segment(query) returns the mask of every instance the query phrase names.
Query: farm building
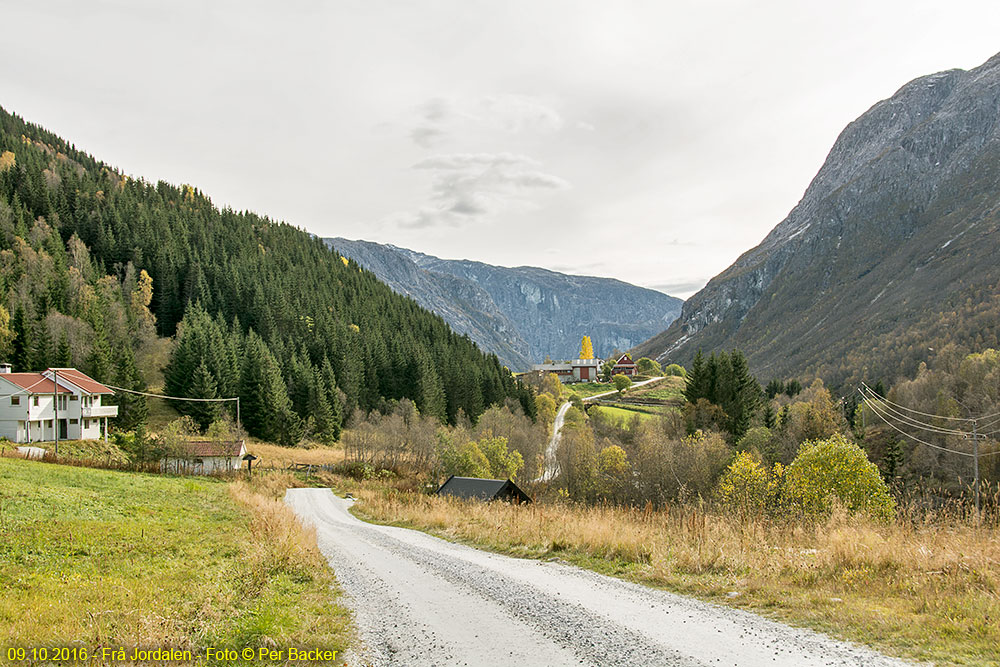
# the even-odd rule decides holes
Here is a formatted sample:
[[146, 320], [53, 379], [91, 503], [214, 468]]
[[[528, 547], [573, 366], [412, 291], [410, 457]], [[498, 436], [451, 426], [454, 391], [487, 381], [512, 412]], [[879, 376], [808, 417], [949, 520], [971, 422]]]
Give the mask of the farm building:
[[638, 375], [637, 366], [628, 353], [624, 353], [618, 358], [612, 370], [612, 375], [622, 374], [631, 377]]
[[533, 364], [532, 370], [547, 373], [555, 373], [563, 383], [576, 382], [598, 382], [602, 360], [594, 358], [592, 359], [578, 359], [562, 363]]
[[111, 389], [74, 368], [50, 368], [43, 372], [31, 372], [13, 373], [9, 364], [0, 364], [0, 436], [17, 443], [62, 440], [89, 440], [107, 438], [109, 418], [118, 417], [118, 405], [102, 405], [102, 399], [115, 394]]
[[463, 499], [474, 499], [487, 501], [498, 500], [521, 503], [531, 503], [531, 499], [515, 484], [510, 480], [502, 480], [461, 477], [452, 475], [438, 490], [437, 495], [451, 496]]
[[244, 441], [191, 440], [182, 444], [161, 460], [161, 469], [168, 473], [200, 475], [207, 475], [241, 469], [243, 458], [247, 453]]

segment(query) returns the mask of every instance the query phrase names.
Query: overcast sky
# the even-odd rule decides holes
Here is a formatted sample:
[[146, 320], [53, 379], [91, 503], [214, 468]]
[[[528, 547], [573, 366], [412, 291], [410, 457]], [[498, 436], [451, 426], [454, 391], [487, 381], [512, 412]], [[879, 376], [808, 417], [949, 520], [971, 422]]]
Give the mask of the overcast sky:
[[915, 77], [950, 68], [973, 68], [1000, 50], [1000, 3], [953, 1], [724, 2], [495, 0], [305, 1], [0, 0], [0, 105], [49, 129], [135, 177], [196, 185], [217, 204], [253, 210], [321, 234], [387, 242], [446, 258], [466, 258], [504, 265], [535, 265], [569, 273], [608, 276], [687, 297], [761, 239], [794, 207], [844, 125]]

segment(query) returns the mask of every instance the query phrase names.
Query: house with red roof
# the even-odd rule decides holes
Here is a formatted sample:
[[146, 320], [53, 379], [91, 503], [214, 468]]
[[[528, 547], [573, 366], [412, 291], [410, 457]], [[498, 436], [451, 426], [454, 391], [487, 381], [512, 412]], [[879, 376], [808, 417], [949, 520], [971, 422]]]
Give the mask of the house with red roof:
[[9, 364], [0, 364], [0, 436], [16, 443], [51, 441], [56, 439], [81, 440], [107, 438], [109, 419], [118, 416], [118, 405], [102, 405], [102, 400], [115, 394], [110, 388], [74, 368], [50, 368], [42, 372], [28, 373], [13, 373]]
[[612, 370], [612, 375], [622, 374], [631, 378], [637, 374], [637, 366], [628, 353], [624, 353], [618, 358], [615, 363]]

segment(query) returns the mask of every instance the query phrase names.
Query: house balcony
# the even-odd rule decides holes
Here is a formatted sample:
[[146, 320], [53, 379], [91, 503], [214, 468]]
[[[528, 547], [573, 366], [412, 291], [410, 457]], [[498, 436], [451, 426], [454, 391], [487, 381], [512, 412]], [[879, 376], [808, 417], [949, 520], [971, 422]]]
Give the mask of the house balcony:
[[81, 409], [83, 418], [118, 417], [118, 406], [98, 406], [84, 407]]

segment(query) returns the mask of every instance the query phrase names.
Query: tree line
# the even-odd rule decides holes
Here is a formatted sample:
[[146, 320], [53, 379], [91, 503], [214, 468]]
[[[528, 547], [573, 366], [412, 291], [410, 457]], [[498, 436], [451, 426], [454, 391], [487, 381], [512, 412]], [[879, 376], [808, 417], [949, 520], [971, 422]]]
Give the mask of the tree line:
[[[129, 389], [145, 386], [139, 367], [162, 362], [148, 349], [155, 338], [177, 335], [177, 345], [167, 365], [167, 386], [181, 395], [245, 395], [242, 415], [251, 433], [265, 437], [287, 431], [294, 436], [311, 430], [324, 438], [336, 438], [339, 415], [376, 409], [385, 400], [411, 399], [423, 414], [454, 424], [460, 412], [474, 420], [489, 406], [513, 398], [533, 418], [534, 398], [493, 355], [484, 355], [467, 336], [456, 335], [441, 318], [399, 295], [301, 229], [248, 212], [216, 207], [197, 188], [130, 178], [47, 131], [0, 108], [0, 251], [11, 255], [0, 283], [0, 297], [17, 330], [8, 338], [20, 371], [68, 359], [95, 377]], [[206, 422], [196, 406], [184, 410]]]

